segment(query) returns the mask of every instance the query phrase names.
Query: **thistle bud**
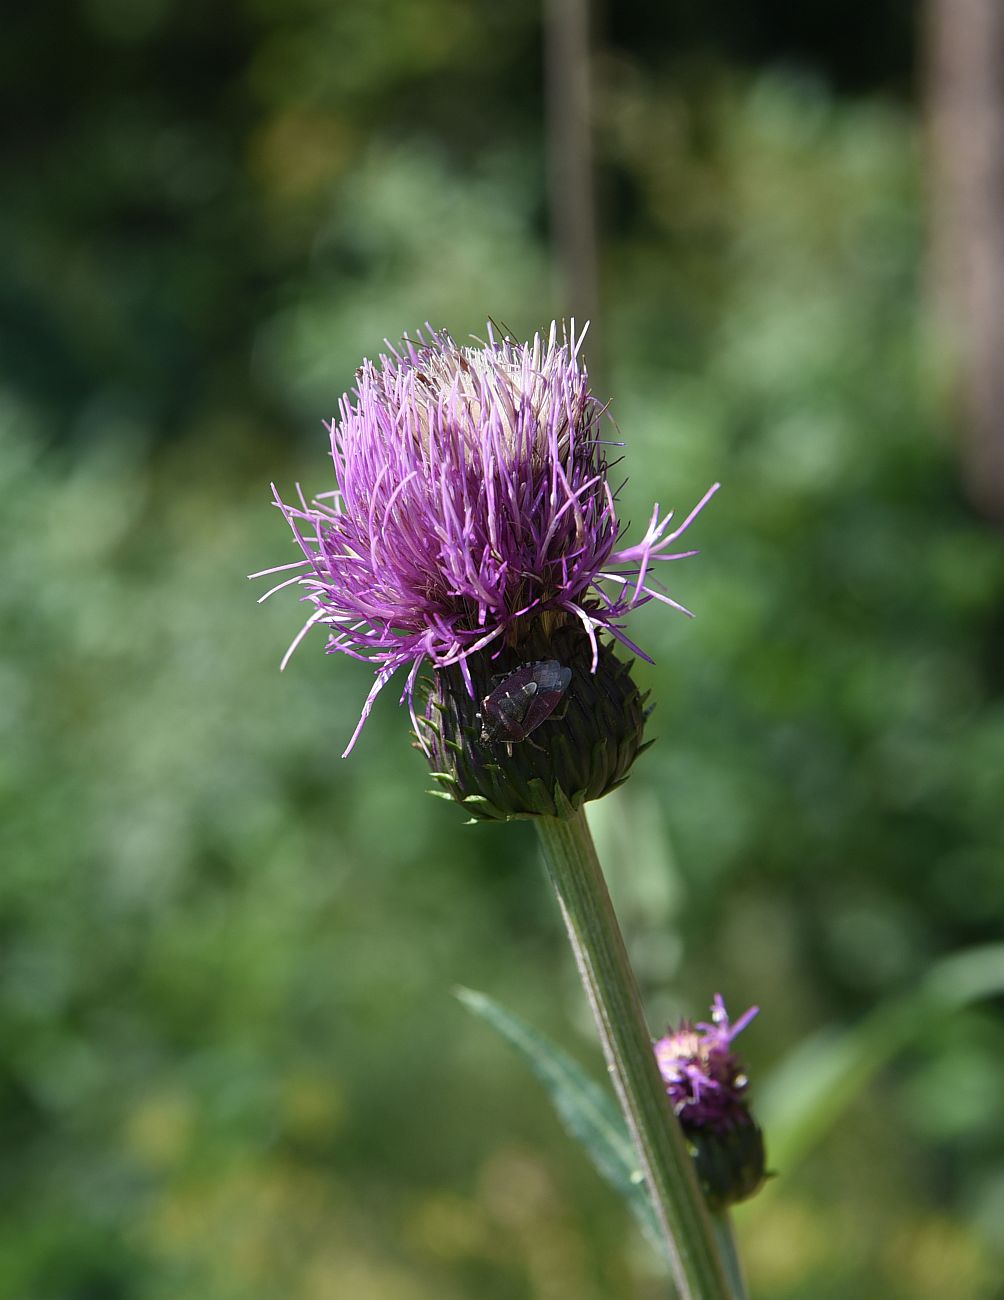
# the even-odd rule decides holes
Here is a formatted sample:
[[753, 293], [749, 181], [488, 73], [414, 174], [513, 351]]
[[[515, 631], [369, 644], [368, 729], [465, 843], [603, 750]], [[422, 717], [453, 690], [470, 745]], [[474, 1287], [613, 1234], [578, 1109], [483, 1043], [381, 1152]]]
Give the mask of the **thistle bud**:
[[759, 1011], [752, 1007], [732, 1025], [720, 995], [715, 995], [711, 1023], [692, 1024], [686, 1021], [655, 1044], [656, 1057], [671, 1105], [683, 1129], [701, 1186], [711, 1209], [717, 1212], [754, 1195], [765, 1179], [765, 1152], [762, 1132], [752, 1116], [747, 1095], [749, 1082], [731, 1043]]

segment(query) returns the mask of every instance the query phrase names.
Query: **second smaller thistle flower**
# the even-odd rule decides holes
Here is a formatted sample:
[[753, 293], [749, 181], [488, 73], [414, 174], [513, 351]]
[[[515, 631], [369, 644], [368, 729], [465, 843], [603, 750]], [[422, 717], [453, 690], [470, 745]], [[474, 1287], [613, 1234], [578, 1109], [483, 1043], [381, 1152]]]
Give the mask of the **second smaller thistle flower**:
[[720, 995], [714, 996], [711, 1022], [684, 1022], [653, 1045], [669, 1099], [689, 1145], [700, 1183], [711, 1208], [717, 1212], [754, 1195], [765, 1179], [765, 1153], [762, 1132], [752, 1116], [747, 1095], [749, 1080], [731, 1044], [758, 1013], [758, 1007], [752, 1007], [732, 1024]]

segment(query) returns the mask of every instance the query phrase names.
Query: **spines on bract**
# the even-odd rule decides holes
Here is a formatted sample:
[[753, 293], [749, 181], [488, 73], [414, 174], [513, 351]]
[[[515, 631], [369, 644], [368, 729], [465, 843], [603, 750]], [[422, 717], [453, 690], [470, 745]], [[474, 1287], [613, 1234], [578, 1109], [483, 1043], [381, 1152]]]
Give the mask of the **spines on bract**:
[[[473, 696], [458, 666], [437, 670], [427, 682], [427, 701], [419, 739], [441, 788], [479, 820], [504, 820], [540, 815], [565, 816], [622, 783], [643, 745], [644, 704], [626, 663], [617, 658], [610, 646], [600, 643], [596, 673], [592, 671], [593, 647], [582, 629], [572, 624], [546, 628], [539, 624], [532, 625], [518, 642], [494, 656], [486, 653], [468, 658]], [[499, 677], [533, 661], [554, 659], [572, 672], [560, 706], [523, 740], [510, 744], [482, 739], [481, 709]]]

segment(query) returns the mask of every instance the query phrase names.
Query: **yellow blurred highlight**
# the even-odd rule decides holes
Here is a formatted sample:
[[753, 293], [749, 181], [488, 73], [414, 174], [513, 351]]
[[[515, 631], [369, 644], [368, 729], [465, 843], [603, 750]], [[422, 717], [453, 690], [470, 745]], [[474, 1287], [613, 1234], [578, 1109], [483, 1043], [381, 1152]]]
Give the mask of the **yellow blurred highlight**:
[[346, 123], [336, 115], [294, 107], [270, 120], [257, 135], [251, 146], [251, 164], [255, 174], [269, 194], [281, 200], [299, 200], [313, 197], [341, 173], [351, 156], [354, 136]]
[[309, 1265], [302, 1289], [295, 1294], [303, 1300], [432, 1300], [433, 1292], [414, 1279], [407, 1269], [377, 1259], [357, 1257], [349, 1248], [343, 1251], [330, 1251], [328, 1258], [315, 1261]]
[[1000, 1265], [974, 1235], [963, 1226], [944, 1217], [928, 1216], [905, 1225], [890, 1239], [883, 1268], [890, 1280], [894, 1279], [901, 1290], [919, 1300], [939, 1300], [951, 1296], [965, 1296], [969, 1300], [987, 1300], [999, 1294]]
[[479, 1198], [492, 1222], [490, 1230], [496, 1243], [494, 1256], [501, 1261], [523, 1259], [529, 1283], [528, 1294], [539, 1300], [599, 1300], [607, 1294], [595, 1274], [581, 1227], [573, 1218], [570, 1207], [562, 1197], [546, 1164], [530, 1151], [508, 1146], [496, 1152], [484, 1165], [479, 1176]]
[[170, 1169], [182, 1161], [190, 1150], [195, 1123], [195, 1109], [192, 1099], [180, 1092], [163, 1092], [144, 1099], [127, 1117], [125, 1136], [127, 1148], [136, 1158], [151, 1169], [161, 1171]]
[[825, 1266], [835, 1250], [833, 1226], [821, 1212], [804, 1203], [794, 1203], [777, 1197], [772, 1200], [769, 1213], [756, 1215], [753, 1230], [743, 1230], [744, 1216], [741, 1210], [737, 1217], [742, 1253], [753, 1293], [760, 1294], [782, 1293]]
[[290, 1137], [311, 1141], [327, 1139], [341, 1128], [346, 1112], [343, 1094], [336, 1080], [316, 1073], [301, 1072], [284, 1079], [282, 1086], [280, 1104], [284, 1132]]
[[490, 1255], [492, 1236], [483, 1209], [464, 1197], [449, 1193], [437, 1193], [427, 1197], [418, 1204], [405, 1225], [405, 1235], [408, 1242], [418, 1249], [447, 1261]]
[[194, 1181], [169, 1189], [153, 1209], [145, 1228], [151, 1245], [174, 1264], [194, 1265], [212, 1293], [229, 1294], [235, 1283], [250, 1286], [282, 1280], [293, 1296], [306, 1273], [306, 1262], [322, 1242], [329, 1242], [341, 1223], [343, 1211], [339, 1189], [329, 1180], [300, 1166], [266, 1163], [215, 1173], [210, 1181]]
[[[391, 1252], [371, 1220], [372, 1207], [361, 1204], [346, 1185], [331, 1174], [306, 1172], [302, 1166], [276, 1161], [233, 1168], [227, 1175], [215, 1170], [211, 1179], [168, 1190], [145, 1224], [146, 1247], [161, 1256], [169, 1272], [199, 1277], [199, 1294], [229, 1300], [252, 1294], [282, 1296], [284, 1300], [445, 1300], [441, 1286], [423, 1280], [407, 1262], [416, 1226], [405, 1232], [401, 1250]], [[426, 1224], [442, 1234], [446, 1207], [434, 1207]]]

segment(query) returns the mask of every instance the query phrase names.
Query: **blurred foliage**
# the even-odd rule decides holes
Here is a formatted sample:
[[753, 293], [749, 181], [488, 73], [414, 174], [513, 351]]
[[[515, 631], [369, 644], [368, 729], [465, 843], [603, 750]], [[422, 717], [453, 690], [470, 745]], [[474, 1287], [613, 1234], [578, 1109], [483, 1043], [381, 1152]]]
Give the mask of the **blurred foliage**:
[[[300, 621], [292, 599], [257, 607], [243, 574], [293, 557], [266, 483], [328, 489], [322, 428], [361, 355], [428, 318], [463, 337], [491, 315], [524, 334], [559, 311], [545, 241], [537, 7], [394, 0], [367, 5], [253, 0], [216, 10], [155, 0], [85, 0], [10, 16], [0, 57], [13, 107], [0, 226], [0, 529], [5, 553], [0, 653], [0, 1135], [0, 1294], [19, 1300], [450, 1300], [662, 1295], [656, 1261], [555, 1122], [522, 1065], [456, 1006], [453, 984], [484, 988], [595, 1066], [590, 1030], [527, 827], [462, 827], [454, 810], [424, 796], [425, 772], [388, 693], [349, 763], [338, 758], [369, 684], [366, 671], [305, 643], [281, 678], [275, 664]], [[608, 381], [627, 448], [625, 509], [639, 526], [654, 499], [686, 509], [715, 477], [726, 486], [698, 527], [703, 557], [671, 575], [698, 622], [643, 610], [634, 632], [658, 663], [638, 676], [656, 695], [659, 742], [593, 818], [655, 1023], [704, 1010], [716, 988], [735, 1006], [762, 1004], [746, 1053], [761, 1080], [810, 1035], [859, 1023], [918, 984], [942, 956], [998, 938], [1004, 902], [1002, 545], [964, 506], [944, 413], [945, 376], [921, 311], [922, 180], [912, 111], [889, 99], [840, 97], [809, 73], [731, 71], [723, 53], [754, 62], [760, 47], [672, 26], [629, 44], [621, 16], [600, 63], [598, 133], [607, 220]], [[1004, 1021], [986, 1000], [930, 1027], [863, 1087], [827, 1137], [738, 1215], [755, 1294], [773, 1300], [1004, 1296]], [[868, 5], [887, 41], [902, 8]], [[856, 87], [852, 57], [836, 51], [835, 84]], [[902, 79], [888, 60], [868, 84]]]

